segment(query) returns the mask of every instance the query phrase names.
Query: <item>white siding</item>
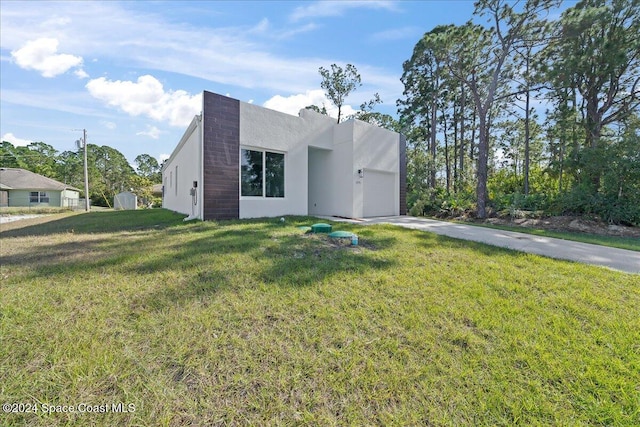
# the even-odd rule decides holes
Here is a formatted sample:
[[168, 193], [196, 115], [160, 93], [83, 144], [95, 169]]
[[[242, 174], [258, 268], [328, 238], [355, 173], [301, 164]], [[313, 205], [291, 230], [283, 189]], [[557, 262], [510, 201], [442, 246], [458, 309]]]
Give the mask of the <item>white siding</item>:
[[353, 161], [356, 169], [363, 169], [364, 175], [354, 187], [354, 217], [365, 217], [389, 215], [399, 215], [400, 180], [399, 173], [399, 134], [355, 119], [353, 141], [354, 157]]
[[327, 150], [309, 147], [308, 154], [308, 215], [331, 215], [333, 211], [333, 204], [331, 174], [332, 170], [331, 166], [332, 150]]
[[[201, 121], [197, 115], [192, 122], [178, 145], [163, 167], [163, 182], [165, 183], [163, 199], [163, 207], [184, 214], [202, 218], [202, 207], [201, 198], [202, 186], [201, 182], [202, 170], [202, 154]], [[198, 181], [197, 198], [195, 206], [190, 192], [194, 181]]]
[[396, 189], [395, 177], [393, 173], [365, 169], [363, 181], [363, 217], [387, 216], [396, 215], [397, 210], [395, 208], [398, 204], [395, 197]]
[[[285, 198], [239, 197], [239, 218], [268, 217], [287, 215], [332, 215], [350, 217], [361, 217], [399, 214], [399, 134], [356, 120], [336, 124], [335, 119], [307, 110], [302, 110], [299, 117], [278, 112], [240, 101], [239, 148], [285, 153]], [[163, 207], [202, 219], [202, 124], [196, 116], [163, 169], [164, 194]], [[194, 180], [199, 182], [195, 207], [190, 192]], [[363, 170], [363, 176], [359, 175], [358, 170]]]
[[[311, 148], [309, 152], [309, 200], [308, 213], [314, 215], [334, 215], [356, 218], [399, 214], [399, 185], [398, 134], [358, 120], [350, 120], [334, 126], [331, 150], [319, 150]], [[357, 172], [363, 170], [363, 177]]]
[[300, 117], [294, 116], [246, 103], [240, 102], [240, 148], [262, 150], [285, 153], [285, 198], [240, 197], [240, 218], [263, 217], [271, 217], [283, 215], [306, 215], [308, 211], [308, 145], [331, 147], [331, 129], [335, 123], [334, 119], [316, 113], [303, 111]]

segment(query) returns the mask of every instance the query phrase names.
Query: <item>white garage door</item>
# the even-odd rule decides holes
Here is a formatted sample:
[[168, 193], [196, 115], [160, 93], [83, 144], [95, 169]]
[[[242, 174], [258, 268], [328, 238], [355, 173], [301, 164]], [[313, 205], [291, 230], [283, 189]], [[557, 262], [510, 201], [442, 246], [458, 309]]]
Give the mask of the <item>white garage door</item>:
[[364, 186], [363, 191], [363, 217], [386, 216], [396, 215], [396, 204], [395, 192], [396, 188], [395, 181], [395, 174], [377, 171], [365, 170], [363, 181]]

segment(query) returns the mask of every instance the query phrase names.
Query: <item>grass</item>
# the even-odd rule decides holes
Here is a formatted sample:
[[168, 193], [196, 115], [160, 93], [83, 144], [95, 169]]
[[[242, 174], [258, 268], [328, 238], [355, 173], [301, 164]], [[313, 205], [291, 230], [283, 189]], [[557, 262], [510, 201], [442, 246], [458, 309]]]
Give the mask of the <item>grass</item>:
[[333, 243], [325, 237], [305, 235], [296, 227], [316, 222], [310, 218], [288, 217], [284, 225], [275, 219], [182, 223], [182, 217], [162, 210], [93, 213], [40, 218], [1, 232], [0, 331], [0, 401], [58, 405], [132, 403], [135, 412], [113, 413], [0, 414], [0, 424], [47, 426], [113, 425], [158, 426], [225, 425], [640, 425], [640, 277], [606, 269], [539, 257], [392, 226], [335, 225], [359, 235], [359, 247]]
[[640, 238], [634, 237], [630, 237], [608, 236], [591, 234], [556, 231], [524, 227], [490, 224], [467, 222], [461, 222], [467, 225], [477, 226], [524, 233], [528, 234], [562, 239], [611, 247], [636, 251], [640, 251]]

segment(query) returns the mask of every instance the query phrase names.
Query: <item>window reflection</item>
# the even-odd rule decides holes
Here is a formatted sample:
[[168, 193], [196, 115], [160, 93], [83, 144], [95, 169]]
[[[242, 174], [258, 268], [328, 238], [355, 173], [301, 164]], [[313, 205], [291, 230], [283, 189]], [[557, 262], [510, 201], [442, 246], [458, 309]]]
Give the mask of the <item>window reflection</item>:
[[241, 151], [241, 196], [251, 196], [281, 198], [285, 197], [285, 155], [280, 153], [243, 149]]

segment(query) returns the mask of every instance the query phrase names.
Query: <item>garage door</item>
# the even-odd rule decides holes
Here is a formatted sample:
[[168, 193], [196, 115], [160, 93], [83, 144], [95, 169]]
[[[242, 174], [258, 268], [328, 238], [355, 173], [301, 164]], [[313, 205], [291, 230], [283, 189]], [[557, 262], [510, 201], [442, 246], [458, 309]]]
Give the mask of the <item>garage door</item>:
[[395, 195], [396, 190], [395, 179], [395, 174], [378, 171], [365, 170], [363, 181], [363, 217], [386, 216], [395, 215], [397, 203]]

